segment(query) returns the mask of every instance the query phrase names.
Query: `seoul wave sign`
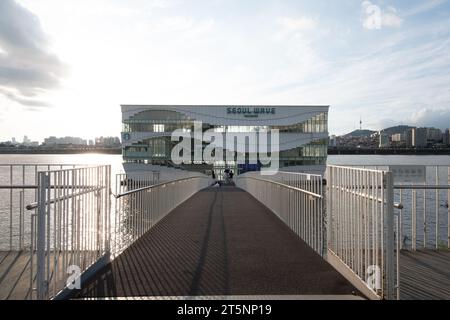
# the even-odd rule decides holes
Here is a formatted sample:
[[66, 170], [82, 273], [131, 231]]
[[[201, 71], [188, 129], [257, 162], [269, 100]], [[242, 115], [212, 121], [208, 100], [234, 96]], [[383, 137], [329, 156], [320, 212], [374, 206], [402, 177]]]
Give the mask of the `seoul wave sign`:
[[248, 107], [228, 107], [226, 110], [228, 115], [242, 115], [246, 117], [257, 117], [260, 115], [275, 115], [276, 113], [276, 108], [272, 107], [252, 107], [254, 108]]

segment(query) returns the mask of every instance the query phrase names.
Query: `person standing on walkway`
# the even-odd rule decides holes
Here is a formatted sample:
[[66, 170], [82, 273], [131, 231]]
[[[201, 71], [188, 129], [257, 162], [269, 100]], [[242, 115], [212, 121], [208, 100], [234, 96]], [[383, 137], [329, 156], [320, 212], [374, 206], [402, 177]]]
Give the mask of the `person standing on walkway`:
[[229, 169], [225, 169], [224, 172], [225, 184], [228, 184], [229, 182], [229, 174], [230, 170]]
[[212, 186], [215, 187], [220, 187], [221, 185], [220, 180], [219, 182], [216, 178], [216, 175], [214, 171], [214, 169], [211, 174], [212, 176], [213, 181]]

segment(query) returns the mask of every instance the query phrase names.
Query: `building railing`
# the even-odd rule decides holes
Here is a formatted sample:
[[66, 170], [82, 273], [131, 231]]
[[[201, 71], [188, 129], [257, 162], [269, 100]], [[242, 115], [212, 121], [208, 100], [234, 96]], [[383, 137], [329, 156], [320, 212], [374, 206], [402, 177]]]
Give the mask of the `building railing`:
[[[328, 245], [327, 260], [369, 298], [378, 299], [393, 299], [398, 296], [399, 284], [398, 268], [399, 254], [399, 240], [394, 234], [398, 234], [398, 224], [395, 224], [394, 212], [393, 173], [388, 171], [332, 166], [327, 166], [327, 219]], [[401, 208], [400, 203], [396, 206]]]
[[212, 181], [209, 176], [198, 174], [198, 175], [136, 188], [130, 184], [128, 191], [123, 190], [120, 194], [115, 195], [116, 200], [115, 209], [115, 216], [113, 229], [114, 239], [113, 254], [118, 255], [153, 227], [156, 223], [167, 215], [171, 211], [199, 191], [211, 185]]
[[25, 205], [37, 201], [38, 189], [38, 171], [45, 171], [66, 169], [80, 167], [85, 165], [65, 164], [0, 164], [0, 250], [20, 251], [28, 249], [30, 244], [31, 224], [30, 215], [26, 214]]
[[240, 175], [236, 178], [236, 185], [249, 193], [273, 212], [302, 239], [319, 254], [323, 257], [325, 241], [323, 207], [322, 176], [317, 175], [301, 174], [282, 172], [269, 176], [263, 176], [258, 173], [248, 173]]

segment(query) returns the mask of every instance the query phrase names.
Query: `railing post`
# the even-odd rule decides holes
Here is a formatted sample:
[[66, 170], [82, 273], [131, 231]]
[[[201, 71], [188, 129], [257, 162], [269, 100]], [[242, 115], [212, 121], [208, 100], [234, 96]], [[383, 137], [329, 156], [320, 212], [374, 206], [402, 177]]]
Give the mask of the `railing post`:
[[24, 248], [24, 192], [23, 190], [19, 192], [19, 249], [21, 252]]
[[49, 187], [49, 178], [46, 172], [38, 172], [38, 201], [37, 224], [37, 239], [36, 243], [37, 249], [37, 273], [36, 277], [37, 283], [37, 297], [40, 301], [47, 297], [48, 283], [45, 277], [45, 267], [46, 263], [45, 258], [46, 234], [46, 200], [47, 190]]
[[324, 255], [326, 255], [330, 244], [334, 249], [332, 242], [334, 240], [332, 237], [332, 231], [333, 223], [332, 219], [333, 213], [333, 189], [334, 180], [333, 182], [334, 167], [330, 166], [327, 168], [326, 183], [326, 187], [321, 191], [326, 190], [326, 202], [324, 202], [326, 206], [324, 212], [325, 218], [323, 223], [325, 228], [326, 233], [324, 233], [325, 238], [323, 243], [324, 249]]
[[394, 234], [394, 196], [393, 177], [393, 173], [389, 171], [385, 173], [386, 187], [386, 193], [385, 197], [386, 201], [386, 215], [385, 219], [386, 223], [386, 272], [387, 296], [386, 296], [388, 300], [393, 300], [394, 298], [395, 279], [394, 272], [395, 259], [394, 252], [394, 241], [395, 243]]

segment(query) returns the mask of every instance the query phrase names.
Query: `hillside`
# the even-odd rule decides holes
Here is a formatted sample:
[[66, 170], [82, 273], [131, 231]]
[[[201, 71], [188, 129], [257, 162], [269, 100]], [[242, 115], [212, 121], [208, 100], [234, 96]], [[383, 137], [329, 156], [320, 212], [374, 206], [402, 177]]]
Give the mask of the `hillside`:
[[378, 131], [366, 130], [356, 130], [352, 132], [345, 135], [343, 136], [346, 137], [368, 137], [377, 132]]
[[382, 130], [382, 132], [390, 136], [390, 135], [399, 134], [403, 134], [406, 130], [410, 129], [414, 128], [413, 127], [405, 125], [398, 125], [400, 126], [396, 126], [388, 128]]

